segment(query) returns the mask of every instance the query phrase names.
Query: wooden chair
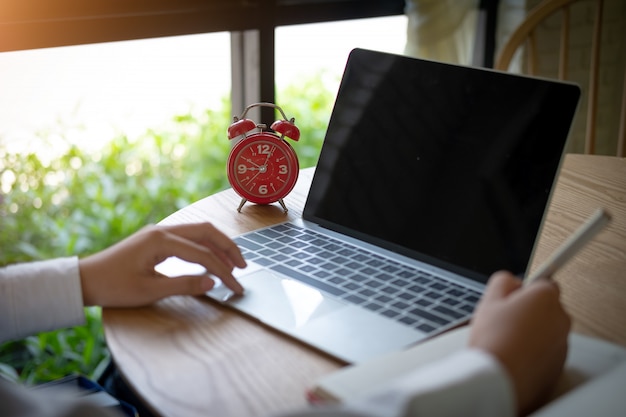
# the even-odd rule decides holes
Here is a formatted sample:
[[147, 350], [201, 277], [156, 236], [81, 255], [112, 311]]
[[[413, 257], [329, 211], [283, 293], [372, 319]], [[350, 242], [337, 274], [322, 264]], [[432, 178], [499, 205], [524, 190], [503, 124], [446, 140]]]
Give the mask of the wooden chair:
[[[508, 71], [517, 51], [524, 45], [525, 63], [528, 68], [524, 72], [534, 75], [538, 75], [537, 33], [536, 29], [555, 13], [561, 12], [558, 78], [562, 80], [568, 80], [571, 23], [570, 22], [570, 5], [580, 0], [545, 0], [529, 11], [525, 19], [511, 35], [509, 39], [502, 48], [496, 60], [495, 68], [499, 70]], [[596, 153], [596, 145], [598, 110], [598, 85], [600, 69], [600, 59], [601, 37], [603, 21], [602, 19], [604, 0], [594, 0], [595, 8], [593, 31], [591, 38], [591, 53], [588, 72], [588, 88], [583, 93], [583, 97], [587, 96], [587, 106], [584, 153]], [[626, 68], [617, 83], [622, 82], [621, 88], [622, 92], [621, 105], [619, 116], [619, 127], [617, 141], [617, 156], [626, 157]], [[626, 56], [626, 48], [622, 42], [621, 56]], [[619, 84], [614, 88], [620, 88]]]

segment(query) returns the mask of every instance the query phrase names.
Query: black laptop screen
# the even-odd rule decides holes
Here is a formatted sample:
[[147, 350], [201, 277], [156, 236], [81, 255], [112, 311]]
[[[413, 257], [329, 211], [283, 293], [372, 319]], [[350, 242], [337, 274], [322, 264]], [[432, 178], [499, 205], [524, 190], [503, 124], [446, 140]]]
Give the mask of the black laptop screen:
[[518, 274], [525, 273], [549, 198], [580, 92], [577, 86], [568, 84], [357, 49], [350, 55], [335, 104], [303, 217], [327, 227], [483, 281], [495, 270], [506, 269]]

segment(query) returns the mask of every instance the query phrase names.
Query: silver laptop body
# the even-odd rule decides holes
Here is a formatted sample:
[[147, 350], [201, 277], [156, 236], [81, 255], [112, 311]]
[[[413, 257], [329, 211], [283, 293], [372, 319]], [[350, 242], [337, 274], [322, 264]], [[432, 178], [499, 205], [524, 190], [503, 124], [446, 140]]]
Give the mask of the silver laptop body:
[[[232, 297], [229, 289], [219, 285], [206, 295], [348, 363], [358, 363], [372, 357], [408, 346], [468, 321], [490, 275], [503, 268], [521, 276], [526, 273], [540, 231], [580, 93], [576, 85], [475, 68], [440, 63], [355, 48], [349, 56], [302, 219], [245, 234], [236, 238], [250, 267], [234, 272], [247, 291], [243, 297]], [[162, 272], [177, 276], [190, 267], [173, 258], [161, 265]]]

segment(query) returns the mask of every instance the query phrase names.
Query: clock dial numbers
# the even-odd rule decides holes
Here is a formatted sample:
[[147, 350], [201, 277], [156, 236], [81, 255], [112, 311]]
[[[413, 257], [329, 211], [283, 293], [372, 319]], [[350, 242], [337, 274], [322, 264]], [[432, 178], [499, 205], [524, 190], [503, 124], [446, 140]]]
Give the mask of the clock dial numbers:
[[280, 200], [292, 189], [297, 178], [299, 168], [297, 158], [291, 147], [283, 140], [268, 134], [261, 133], [249, 137], [244, 141], [235, 145], [231, 154], [232, 161], [229, 159], [229, 179], [233, 188], [244, 198], [254, 203], [265, 204]]
[[[248, 201], [258, 204], [268, 204], [278, 201], [286, 214], [288, 210], [283, 199], [294, 187], [299, 173], [299, 164], [297, 156], [294, 150], [284, 138], [289, 138], [297, 142], [300, 137], [300, 131], [295, 125], [295, 118], [288, 119], [280, 107], [272, 103], [261, 102], [252, 104], [246, 107], [241, 115], [233, 117], [233, 122], [227, 130], [228, 139], [240, 139], [233, 146], [229, 154], [227, 165], [228, 180], [234, 191], [243, 198], [236, 211], [240, 212], [244, 204]], [[268, 129], [266, 124], [258, 124], [246, 117], [249, 110], [256, 107], [265, 107], [272, 108], [280, 112], [282, 119], [274, 121]]]

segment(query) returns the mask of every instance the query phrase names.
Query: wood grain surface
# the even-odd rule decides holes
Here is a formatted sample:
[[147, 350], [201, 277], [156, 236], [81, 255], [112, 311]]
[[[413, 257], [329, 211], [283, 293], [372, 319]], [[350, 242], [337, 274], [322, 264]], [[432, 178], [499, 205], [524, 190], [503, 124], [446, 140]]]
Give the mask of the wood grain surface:
[[612, 216], [612, 222], [556, 274], [555, 278], [560, 285], [564, 304], [574, 319], [574, 330], [584, 334], [600, 337], [626, 346], [626, 159], [608, 156], [571, 154], [566, 156], [557, 184], [533, 261], [534, 267], [546, 258], [599, 207], [605, 207]]
[[[171, 297], [152, 306], [138, 309], [104, 309], [103, 319], [108, 345], [115, 361], [127, 381], [153, 410], [164, 416], [180, 417], [185, 416], [258, 416], [306, 405], [305, 391], [319, 377], [343, 366], [340, 362], [203, 297]], [[604, 156], [566, 155], [533, 264], [541, 262], [599, 206], [607, 208], [613, 216], [613, 222], [557, 274], [566, 307], [573, 317], [575, 330], [626, 345], [626, 159]], [[288, 219], [300, 217], [313, 173], [313, 169], [305, 169], [291, 194], [284, 200], [289, 210], [286, 215], [278, 204], [265, 206], [246, 204], [240, 214], [236, 211], [240, 198], [230, 189], [196, 202], [164, 219], [161, 224], [171, 224], [210, 221], [231, 236]]]

